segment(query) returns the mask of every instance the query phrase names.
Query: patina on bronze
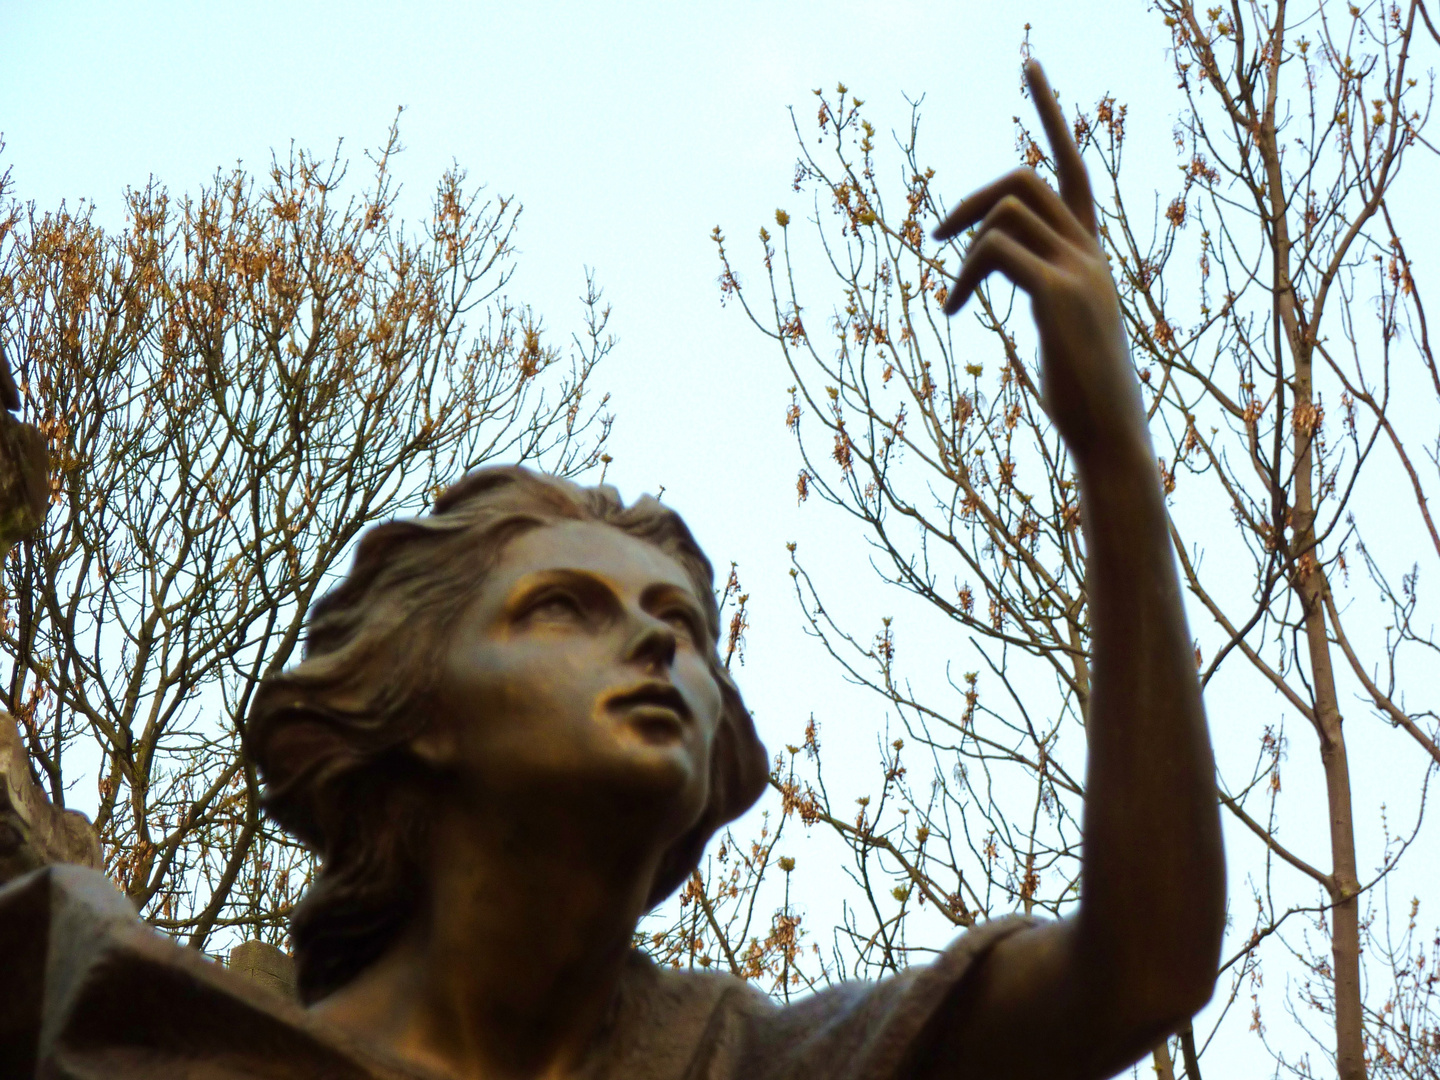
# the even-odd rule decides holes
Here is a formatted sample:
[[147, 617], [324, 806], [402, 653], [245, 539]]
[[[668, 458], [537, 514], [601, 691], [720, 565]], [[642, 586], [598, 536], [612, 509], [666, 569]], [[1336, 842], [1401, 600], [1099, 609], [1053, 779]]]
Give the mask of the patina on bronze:
[[0, 1018], [0, 1073], [74, 1077], [664, 1078], [1105, 1077], [1136, 1059], [1210, 997], [1224, 920], [1223, 862], [1211, 756], [1153, 456], [1083, 165], [1043, 74], [1032, 63], [1026, 73], [1057, 163], [1059, 194], [1023, 168], [966, 198], [936, 231], [942, 238], [979, 226], [946, 306], [957, 311], [984, 276], [998, 271], [1030, 293], [1041, 341], [1047, 407], [1076, 461], [1083, 501], [1094, 648], [1081, 903], [1075, 917], [1053, 923], [1001, 919], [965, 934], [933, 963], [874, 984], [849, 983], [782, 1008], [731, 976], [659, 970], [630, 947], [638, 918], [686, 878], [715, 827], [741, 813], [763, 791], [767, 762], [736, 688], [716, 659], [717, 619], [709, 565], [679, 518], [652, 499], [626, 507], [609, 488], [587, 489], [515, 468], [482, 470], [460, 481], [423, 518], [380, 525], [362, 540], [350, 577], [314, 609], [305, 661], [264, 684], [249, 721], [248, 745], [266, 780], [269, 813], [319, 852], [324, 870], [294, 920], [299, 1002], [288, 1002], [152, 935], [97, 873], [64, 866], [33, 872], [0, 891], [0, 935], [10, 1007]]

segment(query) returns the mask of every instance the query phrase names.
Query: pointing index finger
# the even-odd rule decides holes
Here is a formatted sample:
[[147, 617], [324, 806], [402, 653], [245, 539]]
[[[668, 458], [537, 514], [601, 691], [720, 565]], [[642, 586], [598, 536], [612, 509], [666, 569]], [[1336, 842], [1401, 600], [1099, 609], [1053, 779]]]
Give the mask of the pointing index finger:
[[1098, 234], [1092, 192], [1083, 161], [1041, 65], [1034, 59], [1026, 63], [1024, 71], [1028, 87], [1053, 153], [1061, 197], [1083, 227], [1092, 235]]

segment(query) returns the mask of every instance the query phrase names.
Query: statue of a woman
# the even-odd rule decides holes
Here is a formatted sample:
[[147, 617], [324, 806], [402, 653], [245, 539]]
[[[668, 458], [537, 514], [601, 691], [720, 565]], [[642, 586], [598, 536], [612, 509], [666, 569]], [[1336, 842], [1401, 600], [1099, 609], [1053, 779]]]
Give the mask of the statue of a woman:
[[1005, 919], [966, 933], [933, 963], [874, 984], [848, 983], [782, 1008], [731, 975], [661, 970], [631, 949], [636, 920], [688, 877], [713, 831], [745, 810], [764, 790], [767, 762], [735, 685], [719, 662], [711, 567], [676, 514], [649, 498], [627, 508], [609, 488], [588, 489], [516, 468], [482, 469], [453, 486], [424, 518], [380, 525], [362, 539], [350, 576], [313, 610], [304, 662], [265, 681], [248, 720], [247, 744], [265, 779], [269, 814], [319, 852], [321, 871], [292, 924], [302, 1004], [273, 998], [144, 929], [100, 875], [72, 867], [38, 871], [0, 891], [0, 954], [6, 957], [6, 1009], [0, 1010], [0, 1074], [57, 1077], [627, 1078], [631, 1080], [818, 1078], [1106, 1077], [1138, 1057], [1205, 1003], [1212, 989], [1224, 917], [1223, 861], [1210, 752], [1151, 446], [1081, 160], [1039, 67], [1026, 72], [1059, 168], [1059, 195], [1024, 168], [967, 197], [936, 232], [944, 238], [979, 224], [946, 308], [956, 311], [986, 274], [999, 271], [1030, 294], [1041, 338], [1047, 408], [1075, 459], [1082, 489], [1093, 646], [1082, 886], [1078, 913], [1057, 923]]

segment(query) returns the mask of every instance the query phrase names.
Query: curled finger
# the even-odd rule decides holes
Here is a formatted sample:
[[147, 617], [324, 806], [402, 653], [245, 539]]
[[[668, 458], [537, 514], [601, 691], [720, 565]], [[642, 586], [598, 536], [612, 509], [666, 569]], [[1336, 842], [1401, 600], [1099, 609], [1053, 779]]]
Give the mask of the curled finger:
[[982, 281], [992, 273], [998, 272], [1033, 296], [1043, 284], [1048, 269], [1045, 260], [1002, 229], [990, 229], [980, 234], [971, 245], [943, 308], [945, 315], [952, 315], [959, 310]]
[[1024, 204], [1032, 213], [1061, 235], [1077, 241], [1088, 239], [1091, 235], [1056, 192], [1032, 168], [1020, 167], [973, 193], [958, 204], [933, 232], [934, 239], [943, 241], [953, 237], [987, 216], [1006, 199], [1012, 199]]
[[1035, 254], [1043, 258], [1055, 257], [1066, 245], [1066, 241], [1057, 230], [1028, 204], [1015, 196], [1006, 196], [997, 203], [985, 217], [977, 234], [977, 238], [991, 231], [1000, 231], [1014, 238]]

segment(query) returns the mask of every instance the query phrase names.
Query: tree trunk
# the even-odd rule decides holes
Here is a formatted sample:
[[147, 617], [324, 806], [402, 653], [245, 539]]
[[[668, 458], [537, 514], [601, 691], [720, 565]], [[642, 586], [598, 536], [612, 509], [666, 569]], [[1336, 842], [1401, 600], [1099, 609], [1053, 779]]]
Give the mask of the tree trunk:
[[1314, 401], [1312, 332], [1322, 313], [1317, 309], [1304, 319], [1289, 271], [1292, 254], [1284, 180], [1275, 118], [1285, 22], [1284, 0], [1276, 8], [1272, 30], [1264, 114], [1256, 128], [1256, 141], [1264, 166], [1272, 246], [1276, 381], [1276, 477], [1273, 495], [1277, 532], [1284, 523], [1284, 491], [1279, 479], [1281, 426], [1288, 421], [1283, 406], [1283, 353], [1288, 350], [1293, 364], [1293, 401], [1289, 419], [1295, 455], [1291, 545], [1289, 551], [1290, 585], [1302, 604], [1313, 691], [1313, 721], [1319, 740], [1326, 781], [1332, 865], [1328, 886], [1332, 906], [1331, 935], [1336, 1042], [1336, 1065], [1338, 1080], [1366, 1080], [1359, 961], [1358, 885], [1348, 763], [1326, 625], [1325, 597], [1330, 592], [1315, 538], [1314, 445], [1320, 422]]
[[1336, 1067], [1339, 1080], [1364, 1080], [1366, 1073], [1363, 1054], [1363, 1025], [1360, 970], [1358, 885], [1348, 760], [1343, 731], [1343, 719], [1338, 707], [1322, 600], [1328, 585], [1321, 570], [1315, 569], [1300, 589], [1306, 603], [1306, 636], [1315, 692], [1315, 718], [1326, 782], [1332, 861], [1330, 896], [1332, 904], [1331, 939], [1336, 1038]]
[[1358, 884], [1348, 761], [1327, 629], [1325, 599], [1330, 589], [1315, 546], [1312, 448], [1316, 428], [1310, 344], [1296, 323], [1288, 279], [1279, 303], [1284, 314], [1295, 364], [1293, 426], [1296, 448], [1294, 531], [1291, 565], [1292, 585], [1303, 605], [1307, 650], [1313, 690], [1314, 718], [1325, 776], [1332, 862], [1329, 887], [1336, 1042], [1336, 1065], [1338, 1080], [1366, 1080], [1359, 949]]

